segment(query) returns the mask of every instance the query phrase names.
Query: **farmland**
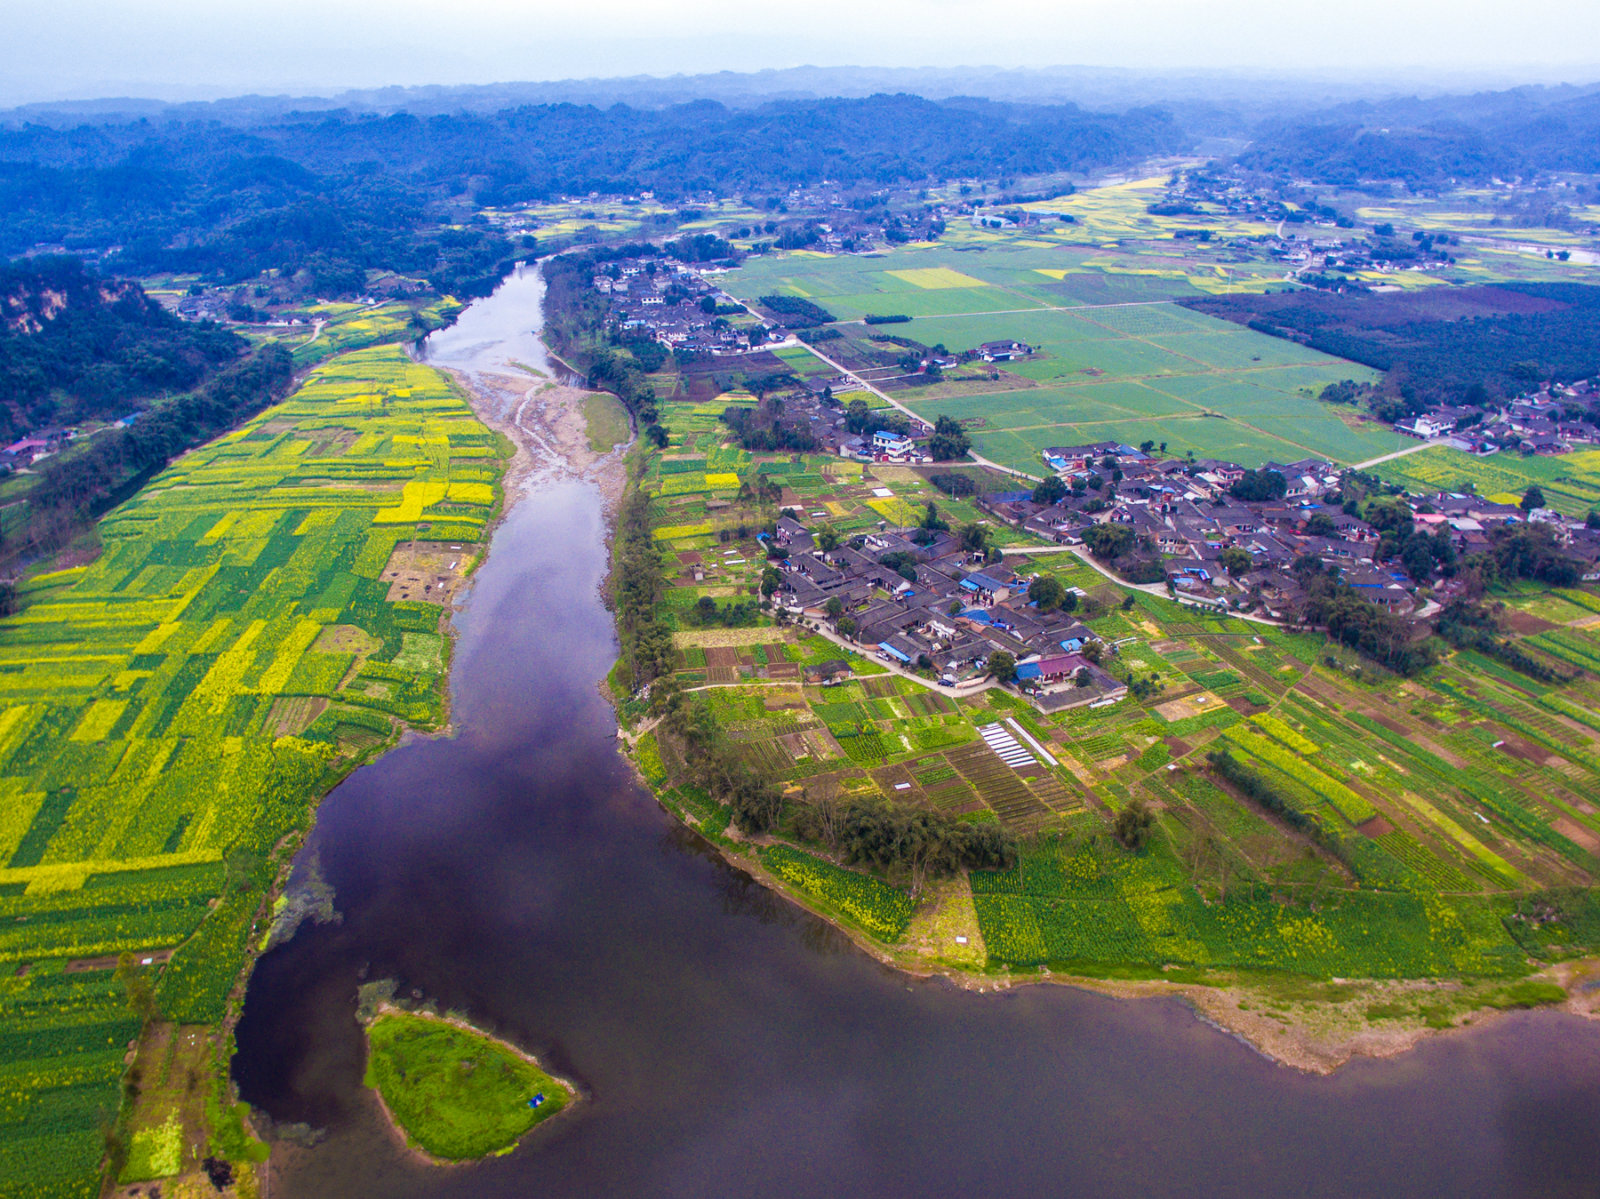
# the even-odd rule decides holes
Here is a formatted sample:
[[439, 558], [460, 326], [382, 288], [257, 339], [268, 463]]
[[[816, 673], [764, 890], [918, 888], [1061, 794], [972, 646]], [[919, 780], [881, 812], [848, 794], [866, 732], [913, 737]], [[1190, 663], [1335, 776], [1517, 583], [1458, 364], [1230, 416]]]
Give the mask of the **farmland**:
[[[948, 414], [962, 420], [981, 455], [1004, 466], [1037, 474], [1043, 447], [1107, 441], [1168, 443], [1169, 449], [1253, 464], [1318, 456], [1349, 464], [1399, 448], [1401, 439], [1377, 423], [1343, 415], [1314, 398], [1330, 381], [1376, 378], [1363, 367], [1178, 307], [1166, 298], [1193, 289], [1151, 267], [1124, 274], [1129, 257], [1092, 253], [1068, 243], [1048, 247], [995, 237], [991, 243], [904, 247], [880, 256], [756, 258], [725, 279], [726, 285], [747, 300], [767, 294], [803, 296], [847, 323], [869, 314], [905, 314], [911, 322], [894, 326], [897, 335], [954, 352], [1013, 337], [1036, 348], [1030, 357], [979, 371], [965, 367], [930, 387], [925, 380], [889, 381], [895, 398], [929, 421]], [[866, 333], [847, 324], [841, 330], [856, 341]], [[837, 340], [821, 347], [833, 358]]]
[[[757, 855], [765, 876], [899, 962], [950, 961], [957, 947], [910, 936], [922, 904], [905, 873], [866, 871], [818, 840], [806, 812], [818, 805], [886, 801], [1008, 831], [1022, 847], [1016, 866], [964, 873], [990, 971], [1025, 975], [1041, 967], [1099, 976], [1200, 978], [1272, 987], [1284, 978], [1479, 979], [1486, 990], [1600, 940], [1600, 816], [1589, 797], [1600, 762], [1600, 725], [1588, 714], [1600, 701], [1600, 600], [1587, 592], [1508, 591], [1522, 649], [1575, 675], [1568, 683], [1538, 682], [1469, 651], [1455, 654], [1417, 678], [1399, 680], [1324, 637], [1202, 612], [1116, 586], [1072, 554], [1007, 554], [1008, 567], [1055, 577], [1084, 597], [1078, 613], [1108, 647], [1115, 675], [1150, 681], [1149, 693], [1113, 705], [1047, 714], [1000, 688], [955, 696], [801, 626], [775, 624], [756, 604], [765, 551], [754, 534], [783, 507], [812, 528], [848, 535], [916, 516], [931, 498], [957, 523], [984, 514], [929, 488], [922, 470], [804, 455], [754, 454], [727, 446], [717, 414], [737, 396], [683, 397], [661, 404], [672, 445], [645, 454], [639, 473], [667, 586], [657, 612], [672, 638], [674, 680], [737, 762], [784, 793], [784, 817]], [[733, 811], [702, 788], [683, 746], [660, 728], [635, 742], [634, 758], [669, 810], [736, 855], [745, 848], [727, 835]], [[1055, 760], [1008, 766], [978, 730], [1010, 719]], [[1149, 845], [1132, 854], [1109, 834], [1115, 814], [1138, 802], [1156, 813]], [[855, 668], [851, 681], [825, 687], [806, 682], [805, 667], [844, 655]], [[625, 724], [643, 719], [647, 708], [615, 674], [612, 683]], [[705, 622], [704, 600], [723, 613], [744, 604], [738, 618]], [[666, 372], [653, 380], [662, 396], [686, 385]]]
[[1433, 446], [1371, 468], [1380, 477], [1421, 495], [1436, 492], [1473, 492], [1500, 502], [1517, 503], [1530, 485], [1540, 486], [1547, 505], [1569, 516], [1581, 517], [1600, 506], [1600, 452], [1585, 450], [1554, 456], [1520, 456], [1504, 452], [1483, 458], [1443, 446]]
[[[462, 398], [436, 372], [413, 364], [397, 349], [380, 347], [326, 361], [289, 400], [176, 462], [100, 524], [103, 553], [91, 564], [37, 577], [24, 586], [21, 613], [0, 623], [0, 785], [5, 794], [0, 899], [8, 918], [0, 1001], [8, 1031], [0, 1167], [6, 1195], [96, 1194], [102, 1146], [99, 1128], [116, 1115], [125, 1049], [140, 1027], [110, 969], [123, 952], [160, 967], [152, 1013], [171, 1024], [216, 1026], [224, 1017], [289, 836], [306, 828], [317, 796], [407, 726], [436, 728], [444, 722], [440, 677], [446, 662], [443, 600], [471, 567], [498, 506], [506, 447], [474, 419]], [[427, 545], [449, 561], [411, 587], [396, 572]], [[217, 1041], [212, 1066], [198, 1071], [208, 1094], [224, 1095], [226, 1055]], [[219, 1120], [209, 1151], [228, 1152]]]

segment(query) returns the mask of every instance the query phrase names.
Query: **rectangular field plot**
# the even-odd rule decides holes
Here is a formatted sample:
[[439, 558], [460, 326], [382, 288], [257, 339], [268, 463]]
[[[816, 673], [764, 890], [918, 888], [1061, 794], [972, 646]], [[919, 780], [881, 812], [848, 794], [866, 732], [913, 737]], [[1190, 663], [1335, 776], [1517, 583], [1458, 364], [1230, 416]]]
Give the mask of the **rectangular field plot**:
[[920, 268], [886, 271], [889, 275], [924, 289], [940, 289], [978, 287], [986, 286], [985, 282], [947, 267], [925, 267]]
[[[1101, 440], [1168, 442], [1169, 450], [1236, 459], [1246, 465], [1316, 456], [1347, 464], [1393, 451], [1395, 438], [1375, 425], [1352, 427], [1340, 411], [1314, 398], [1330, 382], [1374, 377], [1366, 368], [1164, 302], [1163, 298], [1203, 293], [1182, 255], [1095, 255], [1067, 245], [1021, 246], [1010, 240], [965, 253], [952, 246], [899, 248], [882, 255], [754, 259], [724, 278], [726, 286], [748, 300], [776, 292], [806, 296], [844, 322], [872, 313], [910, 316], [893, 334], [957, 354], [999, 340], [1019, 339], [1034, 348], [1031, 356], [1002, 364], [1001, 382], [982, 377], [967, 385], [950, 375], [926, 396], [911, 388], [896, 394], [920, 415], [984, 419], [972, 428], [977, 452], [1005, 466], [1036, 474], [1042, 469], [1036, 451], [1044, 446]], [[1127, 196], [1100, 188], [1106, 211], [1153, 231], [1163, 221], [1128, 209]], [[1086, 392], [1112, 383], [1149, 389], [1136, 405], [1101, 407], [1108, 393]], [[1046, 386], [1047, 396], [1007, 392], [1005, 380], [1019, 377]], [[1105, 280], [1122, 279], [1123, 292], [1105, 291]], [[1126, 194], [1145, 195], [1143, 183]]]

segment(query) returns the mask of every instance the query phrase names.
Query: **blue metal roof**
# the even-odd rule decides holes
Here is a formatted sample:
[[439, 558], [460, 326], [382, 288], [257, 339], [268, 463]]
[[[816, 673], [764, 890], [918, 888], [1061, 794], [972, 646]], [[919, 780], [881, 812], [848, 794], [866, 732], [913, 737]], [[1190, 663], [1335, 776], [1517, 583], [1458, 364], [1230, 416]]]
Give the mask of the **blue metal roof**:
[[906, 663], [910, 663], [910, 657], [892, 645], [887, 642], [879, 642], [878, 648], [895, 658]]
[[1016, 678], [1024, 681], [1036, 679], [1041, 677], [1041, 670], [1038, 663], [1025, 663], [1016, 667]]

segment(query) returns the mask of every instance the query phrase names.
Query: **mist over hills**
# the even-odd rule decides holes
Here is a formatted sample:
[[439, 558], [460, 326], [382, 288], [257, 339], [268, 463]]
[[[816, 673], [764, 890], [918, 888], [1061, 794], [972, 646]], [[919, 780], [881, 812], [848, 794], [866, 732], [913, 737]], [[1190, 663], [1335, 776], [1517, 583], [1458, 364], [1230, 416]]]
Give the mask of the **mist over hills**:
[[[530, 105], [570, 104], [654, 109], [707, 99], [740, 109], [780, 100], [808, 100], [904, 93], [935, 100], [968, 97], [1047, 105], [1070, 103], [1100, 111], [1161, 104], [1180, 109], [1220, 131], [1243, 132], [1257, 122], [1320, 111], [1352, 112], [1365, 108], [1395, 113], [1411, 110], [1422, 120], [1426, 107], [1447, 96], [1516, 96], [1521, 103], [1544, 92], [1578, 91], [1566, 86], [1481, 92], [1513, 81], [1475, 75], [1285, 74], [1217, 70], [1160, 71], [1094, 67], [1005, 68], [989, 66], [904, 68], [803, 66], [784, 69], [716, 73], [332, 90], [321, 94], [236, 96], [202, 102], [120, 97], [34, 103], [0, 111], [0, 124], [36, 123], [59, 127], [81, 123], [206, 120], [249, 125], [298, 113], [342, 111], [386, 115], [403, 112], [421, 116], [494, 112]], [[1504, 106], [1492, 101], [1483, 107], [1497, 110]]]

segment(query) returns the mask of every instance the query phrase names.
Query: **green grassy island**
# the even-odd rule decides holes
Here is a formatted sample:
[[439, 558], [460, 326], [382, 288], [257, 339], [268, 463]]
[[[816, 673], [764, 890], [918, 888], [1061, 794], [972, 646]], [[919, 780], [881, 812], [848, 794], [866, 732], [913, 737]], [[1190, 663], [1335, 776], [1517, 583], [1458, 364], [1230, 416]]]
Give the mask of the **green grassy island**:
[[575, 1098], [571, 1085], [545, 1072], [532, 1058], [504, 1042], [446, 1018], [384, 1008], [367, 1027], [369, 1054], [364, 1083], [377, 1091], [387, 1111], [412, 1147], [441, 1162], [459, 1162], [508, 1153], [527, 1132], [565, 1109]]

